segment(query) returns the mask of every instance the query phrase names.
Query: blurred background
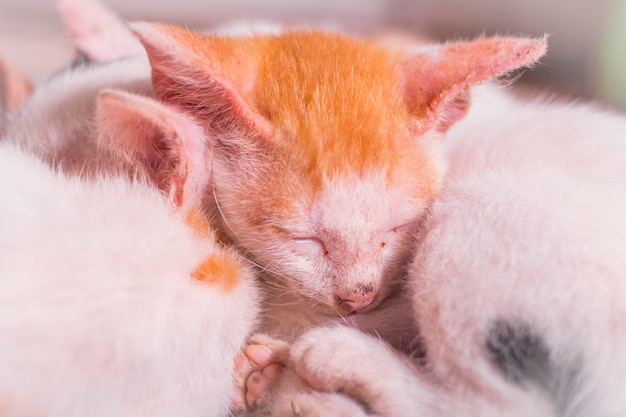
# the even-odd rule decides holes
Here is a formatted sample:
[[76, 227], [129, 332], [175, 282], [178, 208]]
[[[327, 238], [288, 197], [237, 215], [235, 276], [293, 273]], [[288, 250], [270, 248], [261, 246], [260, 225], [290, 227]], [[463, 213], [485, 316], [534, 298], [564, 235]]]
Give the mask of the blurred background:
[[[599, 100], [626, 109], [626, 0], [302, 0], [267, 0], [263, 1], [239, 0], [102, 0], [113, 10], [129, 20], [154, 20], [186, 24], [191, 27], [206, 27], [241, 18], [266, 19], [293, 24], [335, 24], [354, 32], [369, 33], [390, 30], [402, 30], [418, 32], [439, 40], [469, 38], [482, 34], [520, 34], [536, 36], [549, 33], [550, 50], [539, 66], [525, 74], [522, 81], [572, 97]], [[72, 53], [52, 0], [0, 0], [0, 54], [36, 81], [61, 68], [71, 60]]]

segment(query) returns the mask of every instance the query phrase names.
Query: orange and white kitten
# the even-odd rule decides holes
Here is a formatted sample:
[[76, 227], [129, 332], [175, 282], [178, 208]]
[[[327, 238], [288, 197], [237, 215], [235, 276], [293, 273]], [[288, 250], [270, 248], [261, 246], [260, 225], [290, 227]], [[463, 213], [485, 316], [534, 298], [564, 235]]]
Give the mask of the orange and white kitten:
[[258, 294], [253, 272], [232, 249], [220, 246], [200, 209], [200, 201], [210, 180], [210, 173], [185, 157], [191, 154], [202, 160], [210, 157], [204, 133], [188, 116], [149, 98], [103, 88], [111, 86], [150, 91], [145, 56], [142, 65], [130, 60], [73, 68], [38, 86], [32, 97], [7, 119], [6, 131], [0, 139], [0, 248], [0, 415], [7, 416], [223, 416], [229, 415], [234, 360], [258, 316]]
[[[467, 111], [466, 95], [473, 85], [536, 61], [545, 51], [544, 40], [497, 38], [443, 45], [429, 45], [411, 52], [394, 51], [339, 35], [317, 32], [286, 32], [280, 35], [231, 38], [201, 35], [165, 25], [136, 24], [135, 28], [150, 57], [156, 96], [194, 115], [205, 127], [213, 157], [204, 163], [213, 173], [212, 192], [206, 195], [206, 208], [221, 211], [224, 231], [235, 244], [268, 272], [266, 282], [269, 292], [264, 328], [274, 335], [290, 338], [312, 325], [339, 319], [336, 314], [363, 313], [350, 318], [360, 327], [380, 334], [397, 346], [406, 347], [415, 331], [402, 298], [394, 298], [392, 303], [378, 305], [397, 289], [411, 248], [411, 233], [437, 192], [443, 169], [436, 153], [442, 134]], [[197, 155], [187, 154], [188, 159], [203, 164]]]
[[146, 48], [151, 64], [155, 97], [186, 111], [201, 123], [210, 139], [214, 157], [207, 163], [213, 171], [212, 192], [206, 196], [206, 205], [215, 205], [221, 216], [221, 228], [245, 255], [265, 270], [265, 279], [274, 307], [265, 317], [268, 331], [289, 338], [307, 326], [333, 316], [376, 311], [376, 307], [398, 288], [410, 250], [411, 233], [438, 191], [444, 167], [437, 151], [444, 132], [467, 110], [466, 94], [474, 84], [531, 64], [544, 54], [546, 45], [543, 39], [490, 38], [440, 45], [428, 45], [411, 52], [391, 51], [374, 43], [332, 33], [312, 31], [286, 31], [281, 34], [231, 38], [199, 34], [177, 27], [160, 24], [136, 23], [131, 26]]
[[[286, 31], [280, 34], [232, 38], [199, 34], [177, 27], [160, 24], [137, 23], [131, 26], [143, 43], [150, 59], [155, 96], [192, 114], [204, 126], [212, 149], [212, 190], [205, 203], [221, 214], [221, 228], [235, 245], [264, 270], [268, 296], [262, 329], [271, 335], [289, 341], [307, 328], [342, 321], [380, 336], [397, 348], [409, 350], [417, 332], [404, 295], [389, 297], [398, 292], [412, 248], [412, 233], [438, 192], [444, 167], [437, 150], [446, 130], [467, 112], [469, 88], [491, 78], [531, 64], [544, 54], [546, 46], [544, 39], [494, 38], [397, 50], [334, 33], [311, 31]], [[253, 407], [263, 402], [265, 387], [276, 378], [284, 358], [263, 355], [263, 345], [274, 351], [274, 340], [258, 335], [246, 350], [246, 358], [258, 369], [246, 380], [242, 401]], [[240, 370], [244, 375], [250, 370], [244, 365]]]

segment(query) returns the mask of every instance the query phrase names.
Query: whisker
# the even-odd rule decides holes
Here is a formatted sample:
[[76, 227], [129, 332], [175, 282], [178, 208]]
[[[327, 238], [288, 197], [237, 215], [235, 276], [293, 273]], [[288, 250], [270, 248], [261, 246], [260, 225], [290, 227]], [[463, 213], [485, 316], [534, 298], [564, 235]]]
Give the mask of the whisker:
[[[235, 238], [239, 242], [243, 241], [240, 236], [235, 230], [225, 215], [216, 194], [215, 188], [216, 187], [212, 186], [212, 190], [213, 198], [217, 208], [220, 217], [228, 230]], [[290, 279], [289, 277], [279, 273], [279, 272], [274, 269], [270, 268], [270, 265], [263, 265], [255, 260], [249, 258], [245, 256], [241, 253], [237, 252], [238, 256], [245, 261], [260, 270], [285, 279]]]
[[212, 182], [212, 192], [215, 204], [220, 215], [220, 216], [229, 230], [235, 237], [238, 241], [241, 241], [241, 238], [233, 228], [228, 220], [225, 216], [218, 199], [216, 193], [214, 184]]

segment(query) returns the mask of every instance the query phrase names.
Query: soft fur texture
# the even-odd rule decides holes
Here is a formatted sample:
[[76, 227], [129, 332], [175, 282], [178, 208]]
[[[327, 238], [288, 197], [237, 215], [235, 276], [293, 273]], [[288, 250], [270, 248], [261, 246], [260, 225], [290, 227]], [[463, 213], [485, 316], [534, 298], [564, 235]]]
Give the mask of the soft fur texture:
[[[206, 128], [212, 140], [213, 196], [222, 218], [222, 230], [244, 252], [267, 271], [268, 286], [276, 293], [275, 303], [296, 303], [305, 316], [312, 311], [328, 315], [371, 311], [395, 290], [407, 259], [411, 232], [439, 189], [442, 167], [436, 151], [443, 131], [465, 111], [465, 92], [476, 83], [533, 62], [546, 51], [543, 40], [505, 38], [427, 47], [410, 55], [336, 34], [311, 31], [286, 31], [282, 34], [233, 38], [201, 35], [173, 26], [139, 23], [132, 26], [146, 47], [151, 62], [155, 96], [192, 113]], [[267, 327], [289, 338], [295, 331], [279, 317]], [[424, 77], [436, 71], [438, 77]]]
[[[318, 329], [305, 335], [277, 361], [288, 369], [255, 413], [279, 415], [403, 415], [407, 413], [437, 415], [587, 415], [591, 397], [622, 411], [606, 384], [594, 389], [595, 356], [603, 356], [605, 346], [619, 347], [620, 340], [594, 345], [573, 334], [582, 326], [593, 327], [600, 337], [609, 333], [604, 321], [620, 308], [601, 291], [592, 310], [570, 315], [568, 309], [588, 287], [583, 268], [571, 266], [589, 259], [616, 277], [625, 270], [612, 252], [624, 240], [612, 214], [624, 209], [618, 200], [613, 207], [589, 205], [586, 197], [605, 201], [607, 193], [621, 191], [609, 175], [624, 172], [619, 152], [610, 152], [615, 164], [594, 164], [607, 159], [606, 147], [589, 156], [585, 131], [606, 139], [602, 126], [623, 133], [621, 120], [590, 109], [527, 105], [502, 97], [477, 97], [478, 105], [468, 120], [454, 125], [467, 112], [469, 87], [537, 60], [546, 48], [543, 40], [499, 38], [395, 50], [333, 34], [304, 31], [245, 37], [203, 36], [170, 26], [137, 24], [133, 27], [146, 47], [151, 63], [156, 96], [197, 118], [207, 135], [206, 146], [190, 147], [177, 132], [150, 149], [138, 131], [169, 133], [162, 129], [177, 118], [149, 117], [132, 109], [133, 98], [119, 93], [107, 109], [129, 114], [110, 123], [104, 117], [95, 119], [108, 133], [98, 136], [99, 158], [107, 158], [124, 173], [154, 180], [175, 207], [204, 198], [204, 212], [221, 213], [225, 236], [267, 271], [266, 284], [270, 295], [264, 329], [290, 339], [308, 327], [341, 320], [380, 335], [398, 347], [407, 348], [415, 335], [406, 298], [395, 297], [381, 304], [396, 288], [412, 249], [413, 230], [439, 191], [443, 168], [437, 150], [443, 134], [450, 128], [453, 167], [442, 199], [435, 204], [425, 226], [411, 275], [417, 318], [427, 350], [427, 372], [380, 341], [347, 329]], [[99, 172], [106, 161], [89, 161], [89, 148], [74, 161], [56, 145], [68, 139], [40, 142], [41, 131], [33, 129], [24, 142], [52, 164]], [[233, 295], [241, 280], [227, 278], [233, 269], [209, 257], [201, 260], [189, 276], [212, 289]], [[205, 236], [208, 230], [203, 211], [192, 206], [183, 221]], [[581, 145], [562, 152], [559, 140], [575, 121], [583, 124], [571, 132], [581, 138]], [[192, 390], [154, 407], [165, 413], [188, 395], [202, 405], [201, 392]], [[603, 288], [618, 301], [624, 295], [620, 282], [606, 277]], [[606, 221], [586, 230], [580, 214], [585, 210]], [[139, 76], [129, 89], [145, 87], [141, 55], [133, 64]], [[564, 225], [552, 234], [539, 233], [547, 224], [550, 213]], [[578, 250], [588, 244], [582, 236], [602, 241], [606, 251]], [[134, 132], [132, 141], [109, 143], [119, 129]], [[562, 299], [553, 296], [561, 281], [574, 284]], [[94, 135], [86, 134], [87, 142], [75, 141], [70, 145], [80, 151], [83, 142], [93, 148]], [[590, 179], [589, 195], [579, 188], [578, 177]], [[616, 367], [611, 374], [619, 387], [624, 369]], [[150, 403], [136, 411], [141, 415], [152, 412]], [[175, 412], [193, 414], [197, 408], [187, 406]], [[527, 281], [522, 290], [510, 291], [511, 286]], [[202, 186], [211, 172], [211, 189]], [[476, 292], [467, 298], [468, 281]], [[225, 316], [210, 323], [220, 328]], [[142, 98], [140, 108], [153, 108]], [[80, 115], [87, 108], [76, 101]], [[568, 343], [580, 349], [565, 352]], [[342, 319], [335, 314], [358, 313]], [[134, 117], [144, 120], [133, 128]], [[559, 245], [570, 238], [575, 244]], [[223, 407], [226, 396], [217, 397]]]
[[[262, 328], [270, 334], [291, 340], [309, 326], [341, 319], [337, 316], [360, 313], [345, 321], [371, 333], [380, 334], [398, 348], [410, 347], [416, 330], [410, 316], [396, 313], [402, 310], [402, 298], [379, 305], [397, 291], [411, 250], [411, 234], [439, 190], [443, 167], [437, 149], [445, 131], [468, 110], [468, 89], [481, 82], [531, 64], [543, 55], [546, 47], [544, 39], [488, 38], [467, 42], [422, 46], [412, 51], [386, 48], [374, 43], [332, 33], [312, 31], [286, 31], [280, 34], [245, 37], [208, 36], [169, 25], [138, 23], [131, 25], [146, 48], [150, 60], [155, 96], [192, 114], [206, 128], [212, 150], [213, 190], [205, 202], [220, 214], [221, 229], [236, 246], [267, 272], [265, 280], [269, 295]], [[266, 374], [251, 373], [250, 384]], [[248, 405], [258, 402], [248, 395]]]
[[358, 400], [371, 414], [386, 416], [422, 415], [441, 416], [620, 416], [626, 414], [626, 356], [623, 348], [626, 338], [626, 261], [622, 253], [626, 244], [626, 197], [623, 180], [626, 173], [626, 118], [588, 105], [519, 100], [491, 89], [475, 97], [470, 117], [450, 130], [450, 174], [421, 231], [409, 280], [414, 300], [414, 310], [427, 353], [425, 369], [418, 368], [380, 342], [348, 329], [317, 329], [301, 338], [291, 350], [291, 365], [315, 387], [323, 391], [340, 392]]
[[38, 87], [33, 98], [11, 117], [0, 147], [0, 230], [0, 413], [4, 416], [226, 416], [233, 393], [232, 373], [235, 358], [258, 316], [258, 295], [252, 272], [236, 253], [218, 244], [199, 205], [210, 179], [210, 171], [200, 170], [178, 153], [207, 158], [204, 133], [186, 116], [148, 98], [102, 88], [109, 85], [140, 89], [150, 85], [134, 78], [146, 66], [129, 61], [120, 61], [102, 66], [88, 66], [71, 70]]
[[93, 121], [96, 109], [96, 99], [102, 88], [118, 88], [143, 94], [150, 95], [152, 90], [149, 79], [149, 65], [145, 56], [139, 56], [104, 64], [81, 64], [53, 76], [45, 83], [40, 85], [20, 110], [8, 116], [4, 141], [20, 141], [20, 146], [54, 165], [62, 165], [64, 170], [76, 173], [92, 173], [120, 163], [116, 157], [103, 151], [96, 153], [98, 135]]
[[[0, 149], [2, 201], [0, 205], [0, 254], [0, 411], [3, 416], [189, 416], [226, 416], [230, 401], [234, 358], [252, 327], [256, 312], [256, 296], [252, 274], [241, 265], [235, 255], [218, 248], [210, 236], [199, 239], [178, 215], [172, 215], [162, 195], [154, 187], [113, 177], [84, 181], [55, 172], [31, 155], [6, 145]], [[191, 275], [205, 260], [225, 257], [237, 269], [236, 285], [225, 288], [220, 281], [231, 277], [217, 277], [215, 281], [193, 279]]]

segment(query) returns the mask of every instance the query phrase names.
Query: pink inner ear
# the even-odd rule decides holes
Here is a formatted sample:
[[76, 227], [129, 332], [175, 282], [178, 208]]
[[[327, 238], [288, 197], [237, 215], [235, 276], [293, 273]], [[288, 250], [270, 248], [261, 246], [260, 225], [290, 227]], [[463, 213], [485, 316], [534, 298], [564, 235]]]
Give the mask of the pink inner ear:
[[[135, 23], [130, 26], [140, 39], [147, 51], [152, 67], [152, 77], [155, 94], [163, 101], [177, 105], [189, 111], [197, 119], [207, 124], [210, 132], [248, 130], [265, 139], [271, 137], [273, 128], [270, 123], [251, 107], [244, 97], [250, 96], [255, 84], [255, 70], [251, 61], [235, 55], [232, 45], [226, 43], [230, 40], [213, 37], [208, 37], [180, 28], [157, 24]], [[219, 51], [229, 51], [220, 55]]]
[[404, 88], [405, 100], [410, 113], [416, 118], [415, 130], [418, 134], [434, 128], [443, 131], [464, 115], [469, 105], [468, 100], [469, 88], [486, 80], [509, 73], [516, 69], [531, 65], [544, 55], [547, 47], [545, 39], [507, 38], [487, 38], [469, 42], [461, 42], [422, 48], [420, 53], [409, 58], [402, 64], [400, 77]]
[[178, 112], [151, 99], [119, 91], [108, 90], [100, 94], [98, 102], [97, 120], [99, 132], [99, 143], [127, 160], [138, 161], [143, 165], [147, 173], [168, 196], [173, 205], [178, 207], [184, 204], [197, 204], [202, 197], [202, 193], [209, 182], [210, 171], [208, 167], [210, 162], [205, 149], [205, 136], [200, 128], [186, 117]]
[[57, 6], [62, 15], [66, 29], [74, 46], [89, 57], [92, 61], [104, 62], [131, 56], [134, 56], [145, 53], [140, 42], [134, 36], [125, 23], [97, 0], [56, 0]]

